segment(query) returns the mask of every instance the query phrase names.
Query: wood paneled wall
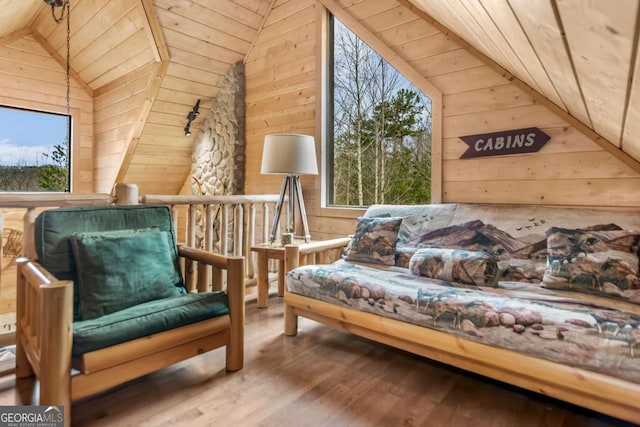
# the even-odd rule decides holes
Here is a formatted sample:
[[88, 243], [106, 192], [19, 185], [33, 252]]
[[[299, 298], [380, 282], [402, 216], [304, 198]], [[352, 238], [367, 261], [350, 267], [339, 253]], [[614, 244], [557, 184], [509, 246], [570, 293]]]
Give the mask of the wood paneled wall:
[[[265, 22], [264, 27], [246, 61], [246, 163], [245, 192], [249, 194], [278, 193], [282, 182], [282, 176], [260, 174], [264, 135], [271, 133], [288, 132], [315, 135], [319, 163], [320, 157], [317, 123], [318, 63], [318, 8], [322, 7], [314, 0], [277, 1]], [[354, 225], [352, 218], [339, 212], [320, 213], [320, 178], [304, 176], [302, 183], [311, 233], [314, 238], [327, 237], [331, 235], [343, 235], [350, 232]], [[325, 233], [325, 228], [333, 233]]]
[[[409, 64], [443, 93], [442, 124], [442, 202], [474, 202], [635, 207], [640, 206], [640, 176], [548, 108], [549, 100], [524, 91], [443, 32], [395, 0], [338, 0], [339, 9], [357, 19], [379, 43], [392, 48], [396, 57]], [[321, 86], [318, 80], [321, 48], [319, 11], [325, 0], [277, 1], [247, 61], [247, 193], [278, 192], [281, 179], [260, 174], [261, 153], [264, 135], [273, 132], [296, 132], [316, 135], [318, 146], [320, 116], [317, 99]], [[459, 159], [466, 146], [458, 137], [465, 135], [537, 126], [553, 137], [539, 153], [476, 159]], [[303, 179], [312, 236], [316, 239], [353, 232], [354, 219], [362, 210], [326, 209], [320, 208], [320, 178]]]
[[[66, 114], [66, 79], [64, 66], [54, 59], [40, 40], [36, 40], [29, 30], [20, 30], [0, 39], [0, 105]], [[73, 126], [72, 148], [73, 192], [93, 192], [93, 134], [93, 97], [86, 92], [85, 87], [71, 78], [70, 102]]]
[[154, 64], [150, 63], [123, 79], [119, 79], [114, 82], [95, 91], [95, 187], [97, 192], [110, 192], [117, 176], [134, 131], [134, 127], [139, 119], [140, 111], [146, 99], [149, 76], [153, 71]]
[[[315, 76], [316, 32], [315, 19], [316, 9], [315, 0], [291, 0], [277, 2], [266, 19], [262, 30], [253, 48], [247, 57], [245, 66], [246, 78], [246, 169], [245, 194], [278, 193], [282, 182], [282, 176], [264, 175], [260, 173], [264, 135], [270, 133], [289, 132], [313, 135], [315, 131], [316, 80]], [[303, 187], [308, 187], [310, 180], [303, 179]]]

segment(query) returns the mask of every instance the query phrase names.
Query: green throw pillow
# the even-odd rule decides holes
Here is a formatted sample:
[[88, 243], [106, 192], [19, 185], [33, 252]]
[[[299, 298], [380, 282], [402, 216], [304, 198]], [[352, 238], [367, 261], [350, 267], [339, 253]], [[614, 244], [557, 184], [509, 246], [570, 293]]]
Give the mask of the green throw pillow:
[[71, 240], [76, 267], [79, 293], [79, 315], [81, 320], [89, 320], [145, 302], [179, 295], [184, 292], [179, 271], [173, 261], [167, 232], [155, 229], [119, 231], [75, 233]]

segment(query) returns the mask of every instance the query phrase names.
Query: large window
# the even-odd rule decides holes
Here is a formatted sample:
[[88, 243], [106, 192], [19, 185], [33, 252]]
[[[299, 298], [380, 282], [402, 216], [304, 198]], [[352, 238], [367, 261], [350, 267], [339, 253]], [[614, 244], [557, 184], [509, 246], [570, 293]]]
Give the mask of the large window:
[[336, 18], [330, 17], [330, 28], [328, 84], [329, 88], [327, 146], [328, 203], [334, 206], [366, 206], [376, 203], [417, 204], [430, 203], [431, 173], [431, 100], [414, 86], [386, 61]]
[[70, 146], [71, 124], [70, 116], [15, 108], [0, 107], [0, 191], [70, 191]]

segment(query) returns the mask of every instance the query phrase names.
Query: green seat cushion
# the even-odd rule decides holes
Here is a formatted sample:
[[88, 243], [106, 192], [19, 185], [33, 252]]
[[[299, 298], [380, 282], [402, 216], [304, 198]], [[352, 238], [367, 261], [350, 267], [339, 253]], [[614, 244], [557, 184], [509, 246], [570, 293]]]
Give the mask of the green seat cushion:
[[141, 230], [121, 230], [102, 232], [75, 233], [71, 240], [77, 272], [77, 280], [79, 291], [79, 320], [88, 320], [152, 300], [177, 296], [181, 293], [181, 277], [174, 267], [168, 233], [157, 229], [145, 229]]
[[187, 294], [175, 297], [160, 299], [137, 305], [90, 320], [77, 321], [73, 323], [73, 338], [72, 355], [76, 356], [153, 334], [165, 331], [229, 313], [226, 293], [219, 291], [193, 294]]
[[35, 224], [35, 234], [36, 252], [40, 263], [59, 280], [74, 280], [74, 320], [79, 320], [79, 291], [70, 239], [74, 233], [153, 228], [166, 232], [171, 239], [171, 256], [176, 270], [179, 274], [179, 262], [173, 224], [169, 208], [165, 206], [143, 205], [133, 206], [102, 206], [57, 208], [44, 211], [37, 217]]

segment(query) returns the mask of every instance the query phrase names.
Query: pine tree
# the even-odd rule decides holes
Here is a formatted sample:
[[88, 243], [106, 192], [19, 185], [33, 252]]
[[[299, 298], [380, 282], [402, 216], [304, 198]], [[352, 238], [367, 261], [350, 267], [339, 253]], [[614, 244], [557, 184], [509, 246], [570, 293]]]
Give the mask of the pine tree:
[[62, 145], [54, 145], [51, 155], [44, 154], [45, 159], [50, 159], [50, 163], [45, 165], [40, 168], [38, 178], [38, 182], [43, 191], [67, 191], [68, 164], [67, 143]]
[[353, 33], [336, 20], [334, 53], [333, 156], [333, 205], [365, 206], [377, 203], [396, 203], [413, 204], [430, 202], [431, 151], [430, 100], [416, 90], [392, 67]]

